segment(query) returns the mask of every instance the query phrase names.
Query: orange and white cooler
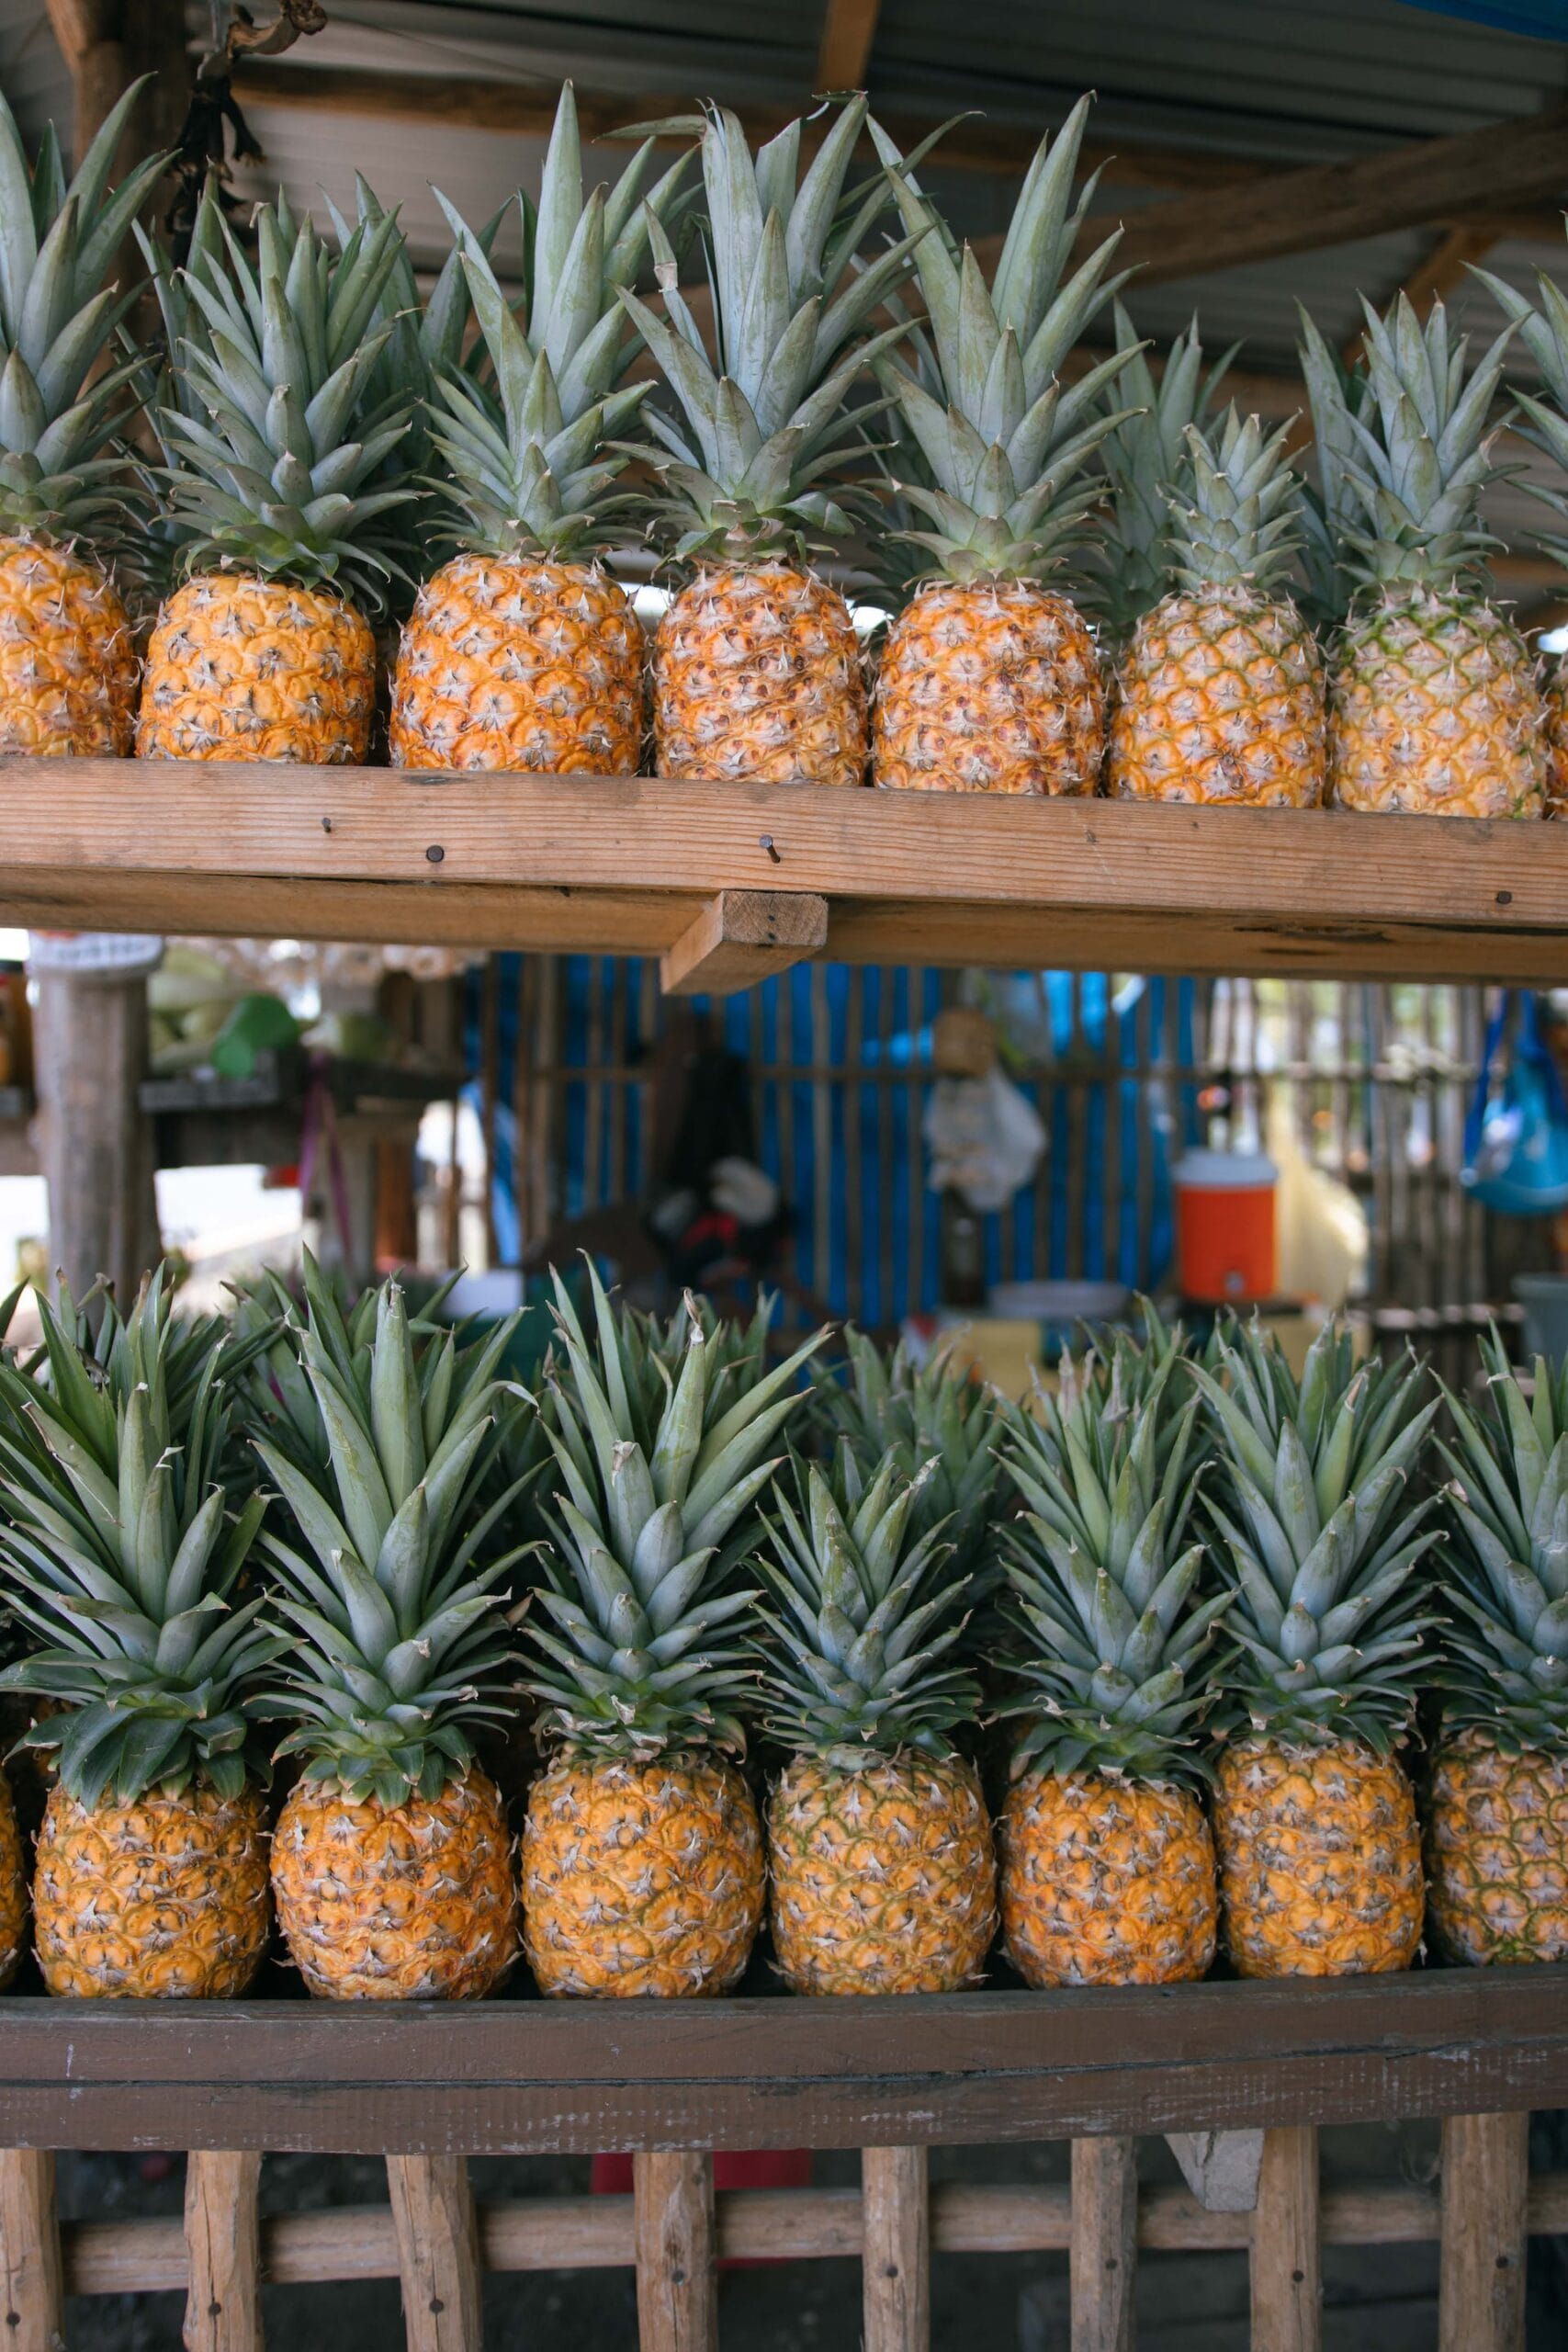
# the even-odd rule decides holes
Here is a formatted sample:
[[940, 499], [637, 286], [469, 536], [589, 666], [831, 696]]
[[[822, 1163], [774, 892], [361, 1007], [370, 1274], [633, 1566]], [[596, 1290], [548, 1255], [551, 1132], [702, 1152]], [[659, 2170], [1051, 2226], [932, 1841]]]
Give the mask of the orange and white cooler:
[[1193, 1302], [1220, 1305], [1269, 1299], [1277, 1283], [1277, 1168], [1265, 1155], [1200, 1149], [1187, 1153], [1171, 1170], [1176, 1201], [1177, 1278], [1180, 1296]]

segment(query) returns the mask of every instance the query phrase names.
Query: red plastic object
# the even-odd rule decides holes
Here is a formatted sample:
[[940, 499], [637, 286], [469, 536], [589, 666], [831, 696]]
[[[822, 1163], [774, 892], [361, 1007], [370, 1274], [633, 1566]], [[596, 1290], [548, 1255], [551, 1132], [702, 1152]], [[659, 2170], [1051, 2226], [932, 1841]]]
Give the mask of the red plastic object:
[[1277, 1279], [1276, 1194], [1278, 1172], [1263, 1156], [1193, 1151], [1171, 1170], [1176, 1202], [1178, 1288], [1184, 1299], [1219, 1305], [1269, 1299], [1274, 1295]]

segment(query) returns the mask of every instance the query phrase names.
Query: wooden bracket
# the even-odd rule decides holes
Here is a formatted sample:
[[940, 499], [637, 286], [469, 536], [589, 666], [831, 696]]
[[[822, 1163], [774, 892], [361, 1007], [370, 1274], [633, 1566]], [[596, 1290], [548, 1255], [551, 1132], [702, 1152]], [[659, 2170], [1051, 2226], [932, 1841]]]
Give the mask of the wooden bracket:
[[1259, 2129], [1168, 2133], [1165, 2136], [1192, 2194], [1205, 2211], [1247, 2213], [1256, 2210], [1263, 2151], [1263, 2132]]
[[720, 889], [661, 957], [660, 983], [667, 995], [727, 994], [743, 989], [824, 949], [828, 936], [828, 900], [816, 893]]

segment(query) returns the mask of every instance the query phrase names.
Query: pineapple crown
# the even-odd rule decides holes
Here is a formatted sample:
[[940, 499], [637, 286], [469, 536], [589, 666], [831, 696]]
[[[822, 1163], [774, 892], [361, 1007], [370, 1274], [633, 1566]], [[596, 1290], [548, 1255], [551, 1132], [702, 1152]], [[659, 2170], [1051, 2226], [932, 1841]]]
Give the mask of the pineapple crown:
[[306, 587], [335, 586], [371, 613], [385, 608], [388, 582], [399, 571], [397, 526], [389, 520], [416, 494], [405, 484], [374, 489], [373, 481], [409, 428], [412, 399], [407, 388], [373, 406], [368, 392], [391, 328], [370, 326], [398, 259], [401, 235], [392, 215], [359, 223], [336, 253], [280, 197], [254, 212], [257, 254], [254, 271], [227, 223], [197, 251], [183, 275], [195, 327], [181, 339], [179, 366], [209, 420], [187, 413], [191, 402], [163, 408], [159, 425], [173, 459], [173, 513], [183, 541], [178, 565], [184, 572], [220, 565]]
[[1438, 1400], [1420, 1403], [1425, 1370], [1413, 1357], [1406, 1365], [1355, 1364], [1350, 1333], [1330, 1323], [1314, 1340], [1298, 1383], [1274, 1339], [1256, 1325], [1217, 1329], [1208, 1364], [1192, 1368], [1209, 1408], [1226, 1503], [1209, 1502], [1224, 1572], [1236, 1598], [1228, 1626], [1239, 1644], [1219, 1712], [1222, 1730], [1264, 1730], [1270, 1737], [1310, 1744], [1356, 1736], [1385, 1754], [1410, 1722], [1422, 1640], [1430, 1626], [1412, 1574], [1436, 1538], [1430, 1496], [1404, 1507]]
[[[1526, 481], [1523, 487], [1568, 525], [1568, 295], [1544, 272], [1538, 272], [1539, 311], [1520, 292], [1492, 272], [1471, 264], [1472, 273], [1486, 287], [1520, 336], [1543, 381], [1543, 392], [1529, 392], [1516, 388], [1513, 395], [1525, 417], [1519, 432], [1553, 462], [1563, 482]], [[1536, 533], [1536, 544], [1568, 571], [1568, 529]]]
[[1065, 1774], [1082, 1770], [1154, 1782], [1189, 1782], [1207, 1770], [1192, 1739], [1209, 1693], [1191, 1678], [1232, 1596], [1197, 1597], [1205, 1548], [1191, 1528], [1206, 1451], [1184, 1357], [1161, 1329], [1158, 1341], [1140, 1351], [1125, 1334], [1114, 1337], [1108, 1363], [1091, 1354], [1080, 1368], [1066, 1358], [1062, 1390], [1036, 1396], [1034, 1416], [1018, 1417], [1011, 1466], [1028, 1513], [1003, 1532], [1015, 1621], [1025, 1645], [1013, 1663], [1024, 1688], [1001, 1712], [1026, 1719], [1014, 1756], [1014, 1773], [1040, 1767]]
[[649, 1758], [674, 1748], [712, 1744], [740, 1751], [745, 1736], [734, 1708], [754, 1676], [735, 1629], [758, 1595], [729, 1588], [730, 1571], [757, 1544], [755, 1508], [779, 1464], [764, 1453], [799, 1401], [794, 1383], [822, 1338], [819, 1334], [766, 1375], [744, 1351], [730, 1353], [727, 1403], [709, 1367], [722, 1347], [693, 1302], [677, 1374], [649, 1341], [648, 1328], [615, 1310], [591, 1264], [592, 1336], [556, 1274], [556, 1326], [563, 1360], [550, 1367], [545, 1426], [563, 1487], [548, 1513], [540, 1611], [529, 1633], [538, 1660], [528, 1689], [547, 1703], [541, 1731], [577, 1749]]
[[1239, 346], [1233, 345], [1205, 375], [1197, 318], [1172, 341], [1157, 379], [1124, 306], [1118, 300], [1113, 307], [1116, 348], [1126, 356], [1117, 382], [1100, 396], [1109, 412], [1121, 410], [1120, 418], [1101, 447], [1100, 460], [1110, 494], [1104, 530], [1089, 551], [1090, 567], [1082, 582], [1082, 600], [1119, 641], [1129, 638], [1137, 620], [1156, 605], [1174, 584], [1168, 498], [1190, 496], [1192, 458], [1186, 428], [1205, 425], [1213, 411], [1219, 386]]
[[269, 1530], [262, 1540], [280, 1578], [276, 1601], [287, 1626], [283, 1667], [260, 1703], [295, 1724], [276, 1752], [303, 1756], [307, 1780], [339, 1783], [353, 1800], [399, 1805], [415, 1792], [431, 1799], [470, 1767], [476, 1726], [512, 1719], [516, 1659], [498, 1589], [522, 1549], [488, 1555], [491, 1536], [515, 1499], [515, 1487], [483, 1498], [510, 1391], [495, 1375], [520, 1318], [513, 1317], [467, 1347], [448, 1329], [417, 1346], [400, 1286], [391, 1280], [368, 1295], [347, 1323], [313, 1267], [308, 1268], [306, 1319], [288, 1327], [307, 1396], [286, 1399], [272, 1437], [256, 1442], [305, 1549]]
[[13, 1611], [44, 1645], [0, 1674], [0, 1688], [50, 1695], [65, 1705], [26, 1733], [20, 1746], [57, 1751], [62, 1785], [83, 1805], [135, 1802], [152, 1789], [178, 1795], [195, 1781], [231, 1797], [265, 1770], [253, 1734], [257, 1679], [284, 1645], [259, 1620], [262, 1600], [232, 1603], [266, 1505], [255, 1492], [234, 1513], [219, 1473], [229, 1446], [229, 1411], [219, 1379], [223, 1338], [209, 1325], [187, 1336], [171, 1319], [172, 1293], [160, 1273], [149, 1279], [102, 1361], [85, 1351], [74, 1336], [75, 1312], [63, 1285], [59, 1313], [40, 1299], [45, 1356], [31, 1376], [8, 1360], [0, 1363], [0, 1453], [6, 1515], [0, 1547]]
[[1502, 379], [1504, 354], [1514, 331], [1511, 322], [1470, 370], [1467, 338], [1450, 339], [1445, 305], [1435, 301], [1425, 322], [1403, 291], [1383, 317], [1364, 300], [1366, 380], [1358, 406], [1352, 406], [1345, 383], [1329, 375], [1310, 345], [1302, 354], [1319, 436], [1326, 435], [1325, 469], [1337, 477], [1331, 494], [1340, 537], [1339, 559], [1353, 591], [1484, 589], [1486, 555], [1498, 543], [1478, 522], [1479, 497], [1497, 471], [1485, 426]]
[[801, 176], [802, 123], [794, 121], [753, 155], [737, 116], [722, 107], [657, 128], [699, 131], [705, 208], [704, 233], [714, 311], [713, 354], [678, 285], [676, 255], [661, 223], [649, 220], [650, 242], [666, 322], [627, 289], [621, 296], [680, 408], [684, 424], [652, 407], [645, 419], [665, 452], [658, 465], [663, 492], [654, 517], [676, 557], [750, 561], [791, 559], [849, 530], [853, 503], [836, 478], [862, 453], [857, 429], [886, 404], [845, 405], [858, 373], [901, 336], [901, 324], [867, 336], [864, 324], [903, 276], [918, 234], [897, 242], [866, 266], [856, 266], [856, 248], [887, 199], [885, 185], [845, 197], [852, 152], [867, 121], [865, 99], [845, 103]]
[[[143, 259], [162, 324], [161, 346], [152, 348], [123, 321], [118, 330], [121, 350], [132, 367], [137, 404], [151, 428], [161, 463], [152, 462], [143, 449], [130, 443], [123, 453], [140, 492], [133, 511], [119, 519], [112, 541], [117, 574], [146, 610], [153, 614], [170, 591], [185, 535], [173, 497], [179, 455], [168, 437], [167, 419], [174, 414], [199, 427], [207, 424], [208, 409], [191, 376], [174, 363], [186, 344], [203, 335], [202, 321], [189, 296], [187, 279], [162, 238], [137, 220], [131, 228]], [[222, 266], [224, 220], [219, 179], [213, 172], [204, 185], [191, 227], [186, 268], [198, 275]]]
[[1042, 576], [1078, 543], [1105, 487], [1089, 462], [1128, 412], [1109, 408], [1102, 396], [1128, 362], [1121, 349], [1065, 388], [1060, 373], [1085, 327], [1126, 280], [1104, 276], [1122, 234], [1118, 229], [1061, 284], [1096, 182], [1091, 177], [1076, 209], [1068, 209], [1089, 102], [1081, 99], [1055, 140], [1043, 139], [1030, 167], [990, 286], [971, 247], [955, 259], [953, 238], [891, 142], [873, 127], [906, 231], [927, 321], [912, 332], [913, 367], [884, 351], [875, 370], [896, 413], [899, 444], [889, 465], [895, 489], [925, 526], [900, 534], [940, 573], [957, 581]]
[[1457, 1614], [1444, 1626], [1445, 1662], [1438, 1678], [1450, 1727], [1480, 1729], [1509, 1749], [1568, 1749], [1568, 1361], [1553, 1365], [1538, 1357], [1528, 1401], [1495, 1329], [1481, 1349], [1486, 1400], [1479, 1414], [1445, 1391], [1456, 1439], [1438, 1444], [1450, 1476], [1444, 1496], [1449, 1523], [1440, 1556], [1447, 1596]]
[[525, 552], [564, 558], [604, 540], [630, 502], [610, 489], [637, 450], [610, 448], [640, 410], [650, 384], [619, 385], [637, 345], [618, 293], [645, 266], [655, 223], [666, 232], [679, 215], [689, 156], [683, 155], [645, 196], [643, 187], [655, 141], [645, 140], [611, 191], [583, 195], [580, 138], [572, 86], [564, 85], [544, 166], [537, 210], [521, 194], [525, 293], [520, 314], [507, 303], [487, 258], [485, 239], [476, 238], [444, 199], [494, 388], [446, 355], [434, 368], [429, 432], [446, 478], [439, 486], [455, 513], [457, 536], [468, 546], [501, 556]]
[[169, 160], [162, 154], [147, 158], [113, 191], [108, 184], [114, 157], [143, 83], [138, 82], [111, 108], [67, 188], [56, 133], [47, 128], [30, 170], [14, 115], [0, 96], [0, 533], [69, 538], [112, 518], [125, 500], [119, 458], [111, 447], [129, 421], [124, 395], [135, 374], [130, 362], [96, 371], [136, 292], [118, 293], [104, 282], [135, 216]]
[[1328, 344], [1304, 309], [1298, 306], [1302, 334], [1300, 352], [1314, 429], [1318, 484], [1302, 483], [1300, 522], [1303, 537], [1302, 553], [1306, 578], [1305, 608], [1314, 624], [1327, 629], [1344, 622], [1357, 584], [1349, 572], [1350, 536], [1359, 513], [1349, 469], [1355, 451], [1355, 423], [1369, 407], [1369, 384], [1365, 368], [1350, 364]]
[[976, 1719], [980, 1691], [974, 1673], [953, 1657], [965, 1627], [960, 1608], [969, 1579], [951, 1574], [952, 1552], [940, 1523], [918, 1529], [918, 1509], [931, 1464], [907, 1479], [893, 1448], [866, 1474], [847, 1439], [838, 1448], [829, 1472], [795, 1460], [795, 1508], [782, 1489], [768, 1525], [773, 1558], [760, 1563], [773, 1605], [761, 1608], [766, 1730], [787, 1750], [820, 1753], [837, 1767], [852, 1770], [906, 1748], [939, 1756], [950, 1753], [949, 1731]]
[[1184, 430], [1190, 461], [1185, 493], [1174, 485], [1168, 494], [1172, 577], [1183, 589], [1199, 591], [1244, 583], [1260, 595], [1277, 595], [1302, 540], [1300, 482], [1287, 457], [1289, 425], [1268, 436], [1256, 415], [1242, 421], [1232, 405], [1217, 435], [1192, 423]]

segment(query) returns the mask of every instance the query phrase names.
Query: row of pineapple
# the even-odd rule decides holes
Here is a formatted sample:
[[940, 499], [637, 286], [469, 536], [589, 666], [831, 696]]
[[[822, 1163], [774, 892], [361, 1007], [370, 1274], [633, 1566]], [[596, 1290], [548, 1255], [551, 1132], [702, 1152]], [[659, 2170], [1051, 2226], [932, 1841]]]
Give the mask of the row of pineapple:
[[[271, 1909], [308, 1988], [329, 1998], [478, 1997], [504, 1982], [522, 1951], [547, 1995], [700, 1996], [738, 1984], [770, 1901], [775, 1961], [791, 1987], [815, 1993], [950, 1991], [979, 1978], [996, 1938], [1032, 1985], [1179, 1981], [1206, 1973], [1221, 1935], [1241, 1974], [1348, 1973], [1408, 1967], [1425, 1929], [1449, 1959], [1508, 1962], [1568, 1955], [1568, 1372], [1538, 1364], [1529, 1396], [1491, 1343], [1482, 1408], [1434, 1395], [1419, 1364], [1356, 1366], [1346, 1334], [1324, 1332], [1296, 1379], [1269, 1339], [1233, 1324], [1199, 1357], [1158, 1324], [1109, 1337], [1025, 1414], [942, 1361], [917, 1374], [852, 1333], [849, 1372], [824, 1370], [818, 1336], [768, 1370], [763, 1321], [729, 1326], [693, 1301], [668, 1327], [557, 1282], [556, 1340], [532, 1393], [506, 1375], [511, 1325], [476, 1338], [412, 1314], [395, 1282], [345, 1309], [309, 1265], [302, 1308], [278, 1283], [246, 1295], [230, 1322], [180, 1322], [160, 1275], [128, 1316], [44, 1306], [41, 1346], [0, 1357], [0, 1576], [22, 1647], [0, 1680], [37, 1707], [13, 1771], [39, 1765], [49, 1786], [32, 1873], [33, 1944], [53, 1993], [219, 1996], [244, 1991], [267, 1951]], [[8, 1981], [28, 1939], [24, 1848], [8, 1795], [0, 1810], [0, 1947]], [[982, 1717], [1010, 1727], [994, 1833], [987, 1808]], [[494, 1765], [527, 1779], [519, 1871]], [[744, 1761], [750, 1731], [776, 1766], [761, 1816]], [[1410, 1773], [1425, 1705], [1426, 1870]], [[268, 1748], [292, 1779], [272, 1821]]]
[[[1175, 343], [1157, 379], [1121, 303], [1115, 232], [1077, 260], [1092, 185], [1073, 191], [1087, 100], [1037, 152], [989, 280], [859, 98], [753, 151], [727, 110], [658, 127], [686, 148], [658, 178], [649, 138], [612, 187], [585, 193], [570, 88], [564, 92], [536, 198], [520, 197], [523, 295], [514, 308], [491, 266], [498, 223], [475, 231], [448, 208], [452, 251], [423, 302], [400, 232], [367, 188], [326, 239], [280, 200], [255, 212], [252, 251], [208, 192], [183, 268], [136, 226], [163, 319], [159, 349], [134, 340], [136, 289], [112, 290], [115, 258], [162, 166], [152, 157], [111, 196], [108, 170], [130, 100], [115, 112], [67, 189], [52, 135], [31, 164], [0, 105], [0, 752], [338, 763], [367, 757], [377, 695], [378, 622], [402, 620], [390, 681], [390, 759], [400, 766], [634, 775], [645, 736], [644, 640], [605, 551], [650, 541], [676, 583], [652, 653], [653, 761], [661, 775], [876, 785], [1008, 793], [1087, 793], [1484, 815], [1536, 815], [1568, 794], [1568, 704], [1489, 596], [1481, 495], [1492, 477], [1506, 347], [1518, 332], [1540, 376], [1507, 412], [1557, 469], [1541, 492], [1557, 524], [1568, 511], [1568, 300], [1543, 277], [1539, 308], [1482, 272], [1508, 324], [1473, 365], [1441, 308], [1367, 312], [1363, 363], [1345, 370], [1308, 322], [1302, 356], [1316, 434], [1318, 487], [1307, 489], [1278, 433], [1218, 407], [1223, 366], [1205, 379], [1195, 332]], [[858, 535], [893, 605], [871, 707], [852, 613], [813, 560]], [[712, 299], [705, 323], [681, 292], [682, 252], [696, 237]], [[159, 610], [142, 663], [113, 574]], [[1078, 374], [1071, 356], [1110, 314], [1116, 348]], [[852, 157], [869, 138], [879, 167], [856, 184]]]

